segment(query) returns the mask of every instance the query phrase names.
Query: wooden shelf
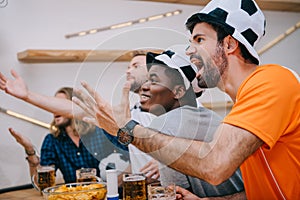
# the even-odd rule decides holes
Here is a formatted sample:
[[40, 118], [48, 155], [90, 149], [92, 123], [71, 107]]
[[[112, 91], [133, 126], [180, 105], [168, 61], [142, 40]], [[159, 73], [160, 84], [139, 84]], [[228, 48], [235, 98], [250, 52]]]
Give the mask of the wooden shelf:
[[[17, 56], [18, 60], [25, 63], [50, 63], [71, 62], [123, 62], [130, 61], [135, 50], [45, 50], [33, 49], [29, 49], [18, 53]], [[145, 51], [149, 51], [159, 53], [163, 50], [153, 49], [145, 49]]]
[[[300, 1], [298, 0], [256, 0], [256, 2], [259, 6], [260, 8], [264, 10], [283, 11], [296, 12], [300, 12]], [[141, 0], [144, 1], [160, 2], [169, 3], [174, 3], [183, 4], [196, 5], [205, 6], [211, 0]]]

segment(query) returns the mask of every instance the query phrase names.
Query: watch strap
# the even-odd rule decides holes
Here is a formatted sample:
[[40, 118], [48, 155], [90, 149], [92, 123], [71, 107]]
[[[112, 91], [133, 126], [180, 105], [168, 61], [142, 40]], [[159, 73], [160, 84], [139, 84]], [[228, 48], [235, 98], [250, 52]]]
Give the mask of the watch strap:
[[124, 127], [132, 133], [135, 126], [139, 124], [138, 122], [134, 120], [130, 120]]
[[117, 134], [118, 142], [121, 143], [121, 144], [126, 146], [132, 142], [134, 138], [133, 134], [133, 130], [135, 126], [139, 124], [139, 123], [134, 120], [130, 120], [125, 126], [119, 129]]
[[32, 156], [36, 154], [35, 150], [34, 149], [30, 151], [29, 151], [25, 149], [25, 153], [29, 156]]

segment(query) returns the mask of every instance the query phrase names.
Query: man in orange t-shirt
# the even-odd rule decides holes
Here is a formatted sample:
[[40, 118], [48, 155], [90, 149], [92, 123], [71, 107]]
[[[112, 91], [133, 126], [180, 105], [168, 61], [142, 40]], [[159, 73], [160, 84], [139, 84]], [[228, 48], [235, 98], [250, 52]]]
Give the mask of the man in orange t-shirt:
[[277, 65], [265, 65], [259, 67], [249, 76], [242, 83], [237, 93], [235, 104], [228, 116], [226, 116], [223, 122], [235, 126], [245, 129], [258, 137], [264, 144], [244, 162], [241, 166], [242, 173], [247, 196], [248, 199], [254, 199], [258, 197], [262, 197], [275, 199], [282, 196], [290, 199], [299, 197], [300, 171], [299, 172], [300, 152], [300, 119], [299, 115], [300, 111], [300, 103], [299, 80], [287, 69]]
[[[221, 183], [229, 177], [240, 165], [242, 172], [247, 199], [296, 199], [300, 197], [300, 90], [299, 77], [289, 69], [276, 65], [267, 65], [259, 66], [259, 57], [254, 46], [265, 33], [265, 17], [254, 0], [211, 0], [200, 12], [193, 15], [186, 21], [186, 26], [191, 33], [190, 44], [186, 51], [192, 63], [196, 65], [198, 69], [197, 77], [199, 88], [212, 88], [217, 87], [228, 94], [235, 103], [232, 110], [220, 125], [215, 134], [214, 140], [210, 143], [173, 137], [143, 127], [130, 119], [128, 94], [129, 88], [125, 85], [121, 105], [115, 108], [115, 115], [105, 106], [105, 102], [97, 95], [96, 100], [99, 105], [98, 124], [114, 136], [118, 132], [118, 139], [125, 144], [131, 143], [143, 151], [151, 154], [156, 159], [185, 174], [197, 177], [216, 185]], [[183, 190], [177, 189], [179, 199], [196, 199], [198, 198]], [[176, 95], [180, 95], [180, 90], [172, 90]], [[94, 95], [94, 91], [89, 92]]]

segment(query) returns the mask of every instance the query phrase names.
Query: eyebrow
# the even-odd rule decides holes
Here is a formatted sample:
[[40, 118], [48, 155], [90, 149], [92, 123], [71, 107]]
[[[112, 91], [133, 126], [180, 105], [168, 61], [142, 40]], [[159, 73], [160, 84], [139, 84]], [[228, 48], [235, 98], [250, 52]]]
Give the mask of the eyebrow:
[[151, 73], [150, 75], [149, 73], [149, 78], [154, 77], [158, 77], [156, 73]]
[[[197, 34], [193, 36], [193, 40], [194, 40], [198, 37], [200, 36], [204, 36], [204, 34]], [[190, 42], [191, 42], [190, 38], [189, 41]]]
[[132, 63], [132, 66], [137, 67], [141, 65], [137, 62], [133, 62], [135, 63]]

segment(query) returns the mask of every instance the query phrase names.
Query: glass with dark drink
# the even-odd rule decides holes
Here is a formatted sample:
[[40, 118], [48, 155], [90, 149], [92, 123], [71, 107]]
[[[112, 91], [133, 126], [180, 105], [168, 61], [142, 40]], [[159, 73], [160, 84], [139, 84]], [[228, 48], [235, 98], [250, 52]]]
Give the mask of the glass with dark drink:
[[123, 200], [145, 200], [147, 199], [146, 184], [146, 177], [143, 175], [145, 174], [124, 174], [123, 177]]
[[34, 174], [32, 177], [32, 183], [35, 188], [41, 192], [42, 192], [42, 190], [48, 187], [54, 186], [55, 184], [55, 170], [54, 166], [38, 166], [37, 170], [37, 174]]
[[150, 183], [152, 184], [148, 184], [147, 188], [148, 192], [148, 200], [174, 200], [176, 199], [176, 195], [175, 184], [173, 183], [167, 183], [164, 185], [159, 184], [161, 183]]

